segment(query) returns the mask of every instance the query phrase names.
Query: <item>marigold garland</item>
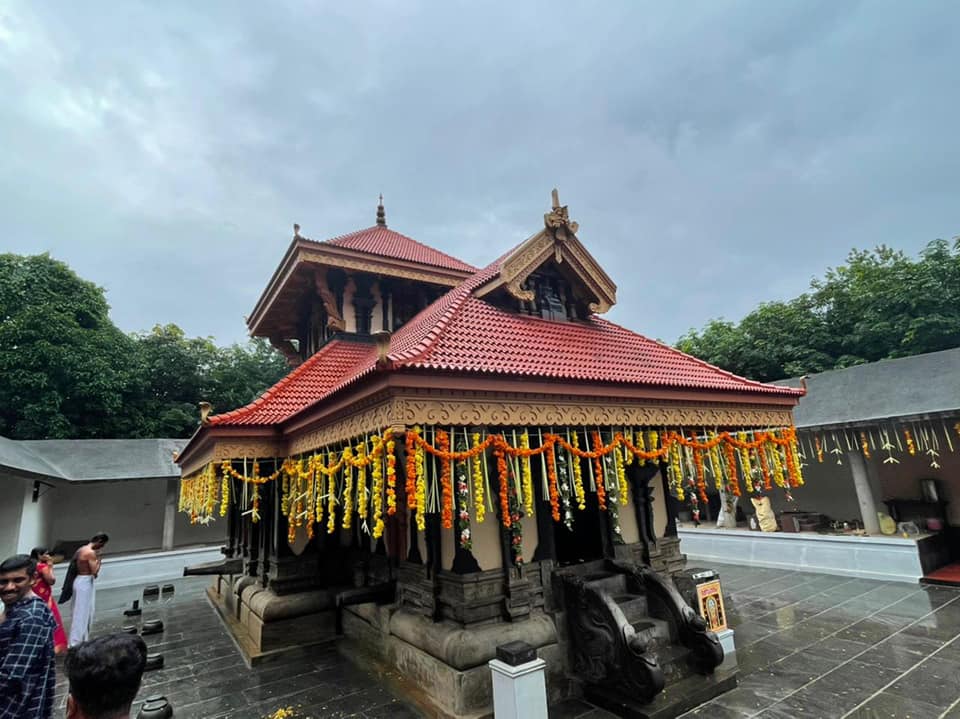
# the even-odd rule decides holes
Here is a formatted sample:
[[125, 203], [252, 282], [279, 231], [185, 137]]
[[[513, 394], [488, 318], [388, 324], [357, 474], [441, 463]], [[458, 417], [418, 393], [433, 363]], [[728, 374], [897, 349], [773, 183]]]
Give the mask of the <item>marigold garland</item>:
[[383, 473], [382, 438], [378, 437], [374, 439], [377, 458], [372, 465], [372, 490], [371, 494], [372, 510], [372, 520], [373, 526], [371, 532], [373, 539], [379, 539], [382, 535], [384, 530], [383, 509], [383, 500], [384, 488]]
[[451, 469], [450, 464], [451, 460], [446, 457], [450, 454], [450, 439], [446, 430], [438, 429], [436, 433], [436, 439], [439, 451], [439, 455], [441, 465], [440, 472], [441, 497], [442, 501], [441, 510], [441, 528], [446, 529], [451, 529], [453, 525], [453, 490], [451, 478]]
[[406, 467], [405, 484], [407, 508], [413, 510], [418, 510], [418, 501], [416, 491], [416, 448], [415, 437], [420, 432], [420, 427], [414, 427], [413, 430], [407, 432], [405, 438], [405, 457]]
[[560, 499], [558, 486], [557, 461], [554, 444], [551, 444], [546, 454], [548, 481], [548, 487], [551, 510], [551, 516], [555, 522], [559, 522], [561, 517], [560, 512]]
[[220, 513], [220, 517], [225, 517], [227, 513], [230, 496], [230, 480], [228, 475], [225, 472], [222, 476], [221, 496]]
[[871, 456], [869, 445], [867, 438], [866, 433], [861, 431], [859, 434], [860, 440], [861, 450], [864, 456], [864, 458], [869, 460]]
[[[581, 449], [579, 432], [568, 430], [567, 436], [538, 430], [539, 444], [531, 449], [528, 429], [510, 444], [502, 435], [473, 434], [472, 443], [465, 434], [457, 452], [450, 451], [450, 434], [438, 429], [434, 446], [421, 437], [418, 429], [405, 432], [407, 508], [416, 508], [418, 529], [424, 522], [428, 484], [424, 460], [426, 452], [435, 456], [440, 463], [437, 480], [444, 491], [441, 502], [441, 526], [453, 527], [453, 490], [463, 499], [471, 520], [482, 521], [487, 490], [485, 472], [486, 451], [492, 448], [501, 480], [500, 503], [505, 526], [513, 525], [515, 512], [510, 506], [510, 477], [519, 475], [520, 485], [513, 488], [521, 516], [533, 514], [535, 502], [531, 458], [540, 455], [553, 520], [573, 526], [572, 503], [585, 510], [585, 493], [580, 460], [589, 460], [591, 473], [596, 475], [599, 507], [611, 512], [629, 501], [625, 467], [632, 461], [666, 460], [671, 493], [682, 500], [687, 482], [693, 487], [697, 504], [705, 498], [706, 461], [716, 484], [737, 495], [740, 491], [736, 457], [740, 455], [742, 475], [751, 491], [767, 489], [774, 483], [786, 489], [802, 485], [797, 436], [794, 428], [752, 433], [705, 432], [704, 438], [688, 437], [674, 431], [612, 431], [607, 445], [599, 429], [586, 436], [591, 449]], [[306, 459], [274, 460], [276, 469], [271, 475], [260, 475], [260, 461], [251, 462], [252, 473], [239, 472], [231, 461], [210, 465], [181, 481], [180, 510], [189, 513], [192, 522], [207, 523], [218, 512], [225, 517], [232, 492], [231, 479], [253, 486], [246, 515], [259, 522], [261, 494], [259, 485], [281, 478], [279, 512], [289, 520], [291, 539], [300, 526], [306, 526], [308, 537], [327, 509], [328, 532], [335, 531], [335, 507], [339, 500], [343, 505], [343, 527], [349, 529], [356, 513], [364, 531], [368, 531], [366, 519], [372, 516], [372, 533], [383, 535], [382, 505], [385, 473], [387, 514], [396, 513], [395, 443], [388, 432]], [[454, 481], [449, 477], [453, 468], [464, 475], [466, 490]], [[907, 446], [918, 450], [911, 432], [904, 429]], [[372, 467], [373, 485], [368, 492], [367, 467]], [[869, 452], [869, 442], [861, 432], [859, 444]]]
[[753, 450], [757, 458], [761, 471], [763, 482], [763, 489], [766, 491], [770, 491], [772, 487], [771, 480], [770, 470], [766, 454], [761, 446]]
[[367, 479], [366, 444], [366, 440], [356, 446], [355, 451], [358, 458], [361, 461], [357, 468], [356, 507], [358, 518], [361, 523], [361, 526], [365, 526], [367, 518], [368, 508]]
[[512, 515], [510, 506], [508, 485], [509, 481], [508, 472], [508, 468], [505, 455], [502, 449], [498, 448], [494, 452], [497, 465], [501, 514], [501, 523], [504, 527], [509, 528], [512, 522]]
[[[708, 501], [706, 491], [706, 487], [704, 463], [702, 453], [699, 449], [695, 447], [691, 447], [693, 461], [696, 474], [696, 487], [699, 498], [705, 505]], [[695, 441], [695, 438], [691, 438], [691, 441]]]
[[582, 511], [586, 509], [585, 489], [583, 484], [582, 469], [579, 459], [579, 448], [578, 435], [575, 429], [572, 435], [572, 442], [564, 448], [571, 453], [571, 459], [573, 479], [573, 486], [578, 509]]
[[426, 483], [425, 452], [422, 446], [418, 445], [416, 449], [415, 463], [416, 481], [416, 498], [418, 510], [416, 514], [416, 522], [418, 531], [424, 531], [426, 524]]
[[916, 446], [912, 434], [908, 428], [904, 428], [903, 431], [904, 438], [906, 442], [908, 453], [912, 456], [916, 454]]
[[[328, 482], [327, 491], [327, 534], [333, 534], [336, 528], [336, 519], [335, 515], [336, 499], [336, 474], [330, 473], [327, 478]], [[332, 451], [330, 454], [330, 464], [335, 464], [334, 454]]]
[[726, 491], [736, 497], [742, 496], [738, 480], [737, 479], [736, 450], [731, 443], [724, 443], [724, 452], [726, 457], [727, 467], [727, 474]]
[[[472, 465], [472, 474], [474, 489], [474, 507], [475, 519], [478, 524], [483, 522], [485, 518], [485, 507], [484, 503], [485, 497], [485, 481], [480, 451], [477, 451], [471, 459]], [[472, 446], [475, 451], [480, 445], [480, 432], [475, 432], [472, 436]]]
[[354, 479], [353, 472], [354, 468], [350, 461], [352, 458], [352, 449], [348, 447], [344, 449], [344, 455], [347, 465], [344, 472], [343, 511], [343, 515], [341, 524], [343, 529], [348, 530], [352, 528], [353, 500]]
[[385, 442], [386, 452], [386, 477], [387, 513], [389, 517], [396, 513], [397, 506], [396, 501], [396, 470], [395, 441], [392, 436]]
[[621, 455], [614, 451], [618, 484], [618, 502], [621, 506], [625, 506], [628, 501], [628, 493], [629, 489], [626, 474], [626, 457], [633, 457], [633, 454], [624, 447]]
[[596, 476], [596, 493], [600, 510], [607, 510], [607, 505], [606, 491], [603, 468], [600, 459], [602, 455], [603, 444], [599, 431], [593, 431], [594, 468]]

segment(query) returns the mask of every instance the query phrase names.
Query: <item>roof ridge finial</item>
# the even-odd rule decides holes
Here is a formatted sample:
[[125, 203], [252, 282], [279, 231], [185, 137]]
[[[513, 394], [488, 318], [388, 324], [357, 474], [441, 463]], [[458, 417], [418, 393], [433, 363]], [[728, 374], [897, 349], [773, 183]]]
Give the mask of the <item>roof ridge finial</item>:
[[552, 233], [557, 240], [561, 241], [565, 241], [569, 235], [575, 235], [579, 228], [578, 223], [570, 220], [567, 206], [561, 206], [559, 200], [558, 191], [555, 187], [552, 191], [552, 210], [544, 215], [545, 226], [548, 231]]
[[376, 222], [378, 226], [386, 227], [385, 210], [383, 203], [383, 197], [382, 192], [379, 196], [379, 203], [377, 209], [377, 217]]

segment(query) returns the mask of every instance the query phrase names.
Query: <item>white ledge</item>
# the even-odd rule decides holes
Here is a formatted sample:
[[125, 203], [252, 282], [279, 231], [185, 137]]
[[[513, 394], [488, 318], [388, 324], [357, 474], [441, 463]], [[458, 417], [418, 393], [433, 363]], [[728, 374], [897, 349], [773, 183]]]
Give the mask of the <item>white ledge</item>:
[[920, 557], [920, 541], [929, 535], [907, 538], [900, 536], [853, 536], [806, 533], [762, 532], [748, 530], [680, 527], [677, 532], [681, 540], [681, 551], [691, 560], [702, 562], [716, 561], [744, 566], [774, 568], [849, 576], [872, 579], [916, 583], [923, 575]]

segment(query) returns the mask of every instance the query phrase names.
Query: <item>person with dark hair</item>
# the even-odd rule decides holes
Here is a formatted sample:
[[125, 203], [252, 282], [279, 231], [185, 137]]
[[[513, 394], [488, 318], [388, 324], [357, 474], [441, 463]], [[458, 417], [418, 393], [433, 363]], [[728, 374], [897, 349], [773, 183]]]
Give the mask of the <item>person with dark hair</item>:
[[0, 719], [50, 719], [52, 712], [55, 682], [55, 661], [53, 638], [56, 623], [48, 607], [32, 590], [36, 577], [36, 562], [27, 555], [16, 555], [0, 563], [0, 597], [6, 609], [5, 619], [0, 625]]
[[67, 649], [67, 639], [58, 606], [54, 598], [52, 588], [56, 582], [52, 566], [52, 561], [48, 551], [45, 547], [37, 547], [31, 550], [30, 556], [37, 564], [36, 572], [37, 578], [33, 586], [33, 592], [42, 599], [51, 612], [57, 625], [54, 634], [54, 650], [56, 654], [64, 653]]
[[69, 691], [66, 707], [66, 719], [129, 719], [132, 705], [140, 686], [146, 662], [147, 648], [142, 638], [136, 635], [118, 634], [101, 637], [71, 648], [66, 658], [65, 667], [69, 682]]
[[77, 550], [73, 560], [75, 564], [68, 573], [68, 581], [73, 573], [71, 590], [74, 600], [74, 604], [68, 644], [72, 647], [89, 639], [95, 608], [95, 580], [98, 576], [101, 564], [100, 552], [109, 539], [106, 533], [98, 533], [91, 538], [90, 542]]

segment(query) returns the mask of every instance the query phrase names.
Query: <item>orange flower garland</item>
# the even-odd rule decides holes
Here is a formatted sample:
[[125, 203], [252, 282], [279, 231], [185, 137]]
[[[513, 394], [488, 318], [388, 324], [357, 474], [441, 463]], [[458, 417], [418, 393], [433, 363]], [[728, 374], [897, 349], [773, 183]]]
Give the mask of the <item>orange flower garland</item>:
[[591, 455], [594, 461], [594, 465], [596, 484], [596, 491], [598, 502], [599, 510], [607, 510], [606, 492], [603, 468], [600, 459], [602, 455], [603, 446], [599, 431], [593, 431], [593, 441], [594, 451]]
[[726, 491], [737, 497], [741, 496], [741, 492], [737, 476], [736, 451], [732, 444], [728, 443], [724, 443], [724, 452], [727, 464], [727, 474]]
[[904, 428], [903, 432], [904, 436], [907, 446], [908, 451], [911, 456], [916, 454], [916, 446], [914, 440], [910, 431], [908, 428]]
[[560, 507], [555, 450], [553, 443], [551, 443], [546, 453], [548, 480], [548, 484], [552, 518], [556, 522], [560, 522]]
[[388, 516], [396, 515], [396, 458], [394, 453], [395, 449], [395, 440], [391, 437], [386, 441], [387, 461], [386, 477], [387, 491], [387, 512]]
[[416, 471], [416, 446], [415, 441], [416, 437], [419, 433], [419, 427], [415, 427], [412, 431], [407, 431], [405, 440], [406, 468], [405, 484], [407, 508], [413, 510], [417, 510]]
[[[696, 474], [696, 488], [700, 499], [705, 505], [708, 501], [706, 491], [706, 486], [704, 464], [702, 453], [694, 444], [692, 447], [693, 461]], [[695, 442], [695, 438], [691, 438], [691, 442]]]
[[865, 458], [869, 460], [871, 457], [868, 440], [867, 439], [866, 433], [861, 431], [860, 434], [860, 441], [862, 452]]
[[511, 515], [508, 491], [508, 475], [506, 459], [503, 450], [498, 447], [494, 452], [497, 465], [499, 485], [499, 491], [501, 514], [501, 523], [506, 528], [511, 527]]
[[[580, 462], [586, 458], [597, 482], [598, 506], [611, 513], [625, 498], [623, 469], [632, 461], [668, 460], [672, 494], [680, 498], [688, 481], [698, 504], [704, 499], [708, 456], [713, 477], [733, 495], [740, 495], [740, 478], [745, 478], [751, 491], [769, 489], [773, 483], [788, 488], [803, 485], [796, 429], [792, 428], [750, 433], [710, 432], [700, 438], [666, 430], [660, 432], [629, 429], [614, 431], [607, 445], [599, 428], [586, 434], [589, 449], [579, 446], [579, 433], [569, 429], [565, 435], [536, 430], [541, 438], [536, 448], [530, 448], [527, 428], [511, 445], [502, 434], [467, 437], [456, 452], [450, 451], [451, 435], [445, 430], [437, 430], [435, 443], [425, 441], [418, 428], [405, 432], [407, 508], [425, 509], [427, 494], [434, 479], [421, 470], [425, 452], [436, 457], [444, 471], [437, 471], [438, 490], [442, 489], [441, 526], [450, 527], [454, 523], [452, 462], [466, 462], [467, 477], [473, 474], [467, 494], [479, 522], [486, 487], [485, 452], [492, 449], [501, 480], [500, 495], [503, 526], [509, 526], [533, 496], [532, 478], [524, 475], [531, 458], [540, 454], [553, 520], [573, 522], [572, 503], [585, 506]], [[395, 444], [389, 431], [307, 459], [273, 460], [278, 470], [262, 477], [259, 462], [254, 460], [249, 477], [228, 459], [218, 466], [210, 465], [181, 481], [180, 507], [194, 522], [208, 523], [218, 511], [224, 517], [229, 500], [241, 500], [230, 480], [235, 478], [254, 487], [243, 515], [259, 522], [262, 496], [258, 485], [282, 478], [278, 510], [290, 520], [291, 530], [306, 525], [308, 535], [327, 509], [328, 532], [337, 502], [343, 504], [343, 524], [349, 527], [354, 511], [365, 528], [369, 517], [374, 533], [382, 533], [382, 516], [376, 510], [385, 497], [386, 515], [397, 513]], [[523, 498], [511, 495], [511, 460], [515, 463], [525, 490]], [[909, 428], [900, 429], [915, 454], [920, 448]], [[558, 444], [569, 460], [562, 469], [556, 452]], [[366, 486], [367, 467], [373, 466], [373, 487]], [[618, 482], [616, 494], [607, 491], [607, 480]], [[858, 440], [869, 449], [869, 439], [860, 434]], [[818, 450], [824, 451], [819, 438], [814, 437]]]
[[450, 459], [446, 458], [450, 455], [450, 442], [448, 433], [444, 430], [438, 428], [436, 435], [441, 465], [440, 482], [442, 492], [441, 525], [443, 529], [451, 529], [453, 525], [453, 490], [451, 476]]

